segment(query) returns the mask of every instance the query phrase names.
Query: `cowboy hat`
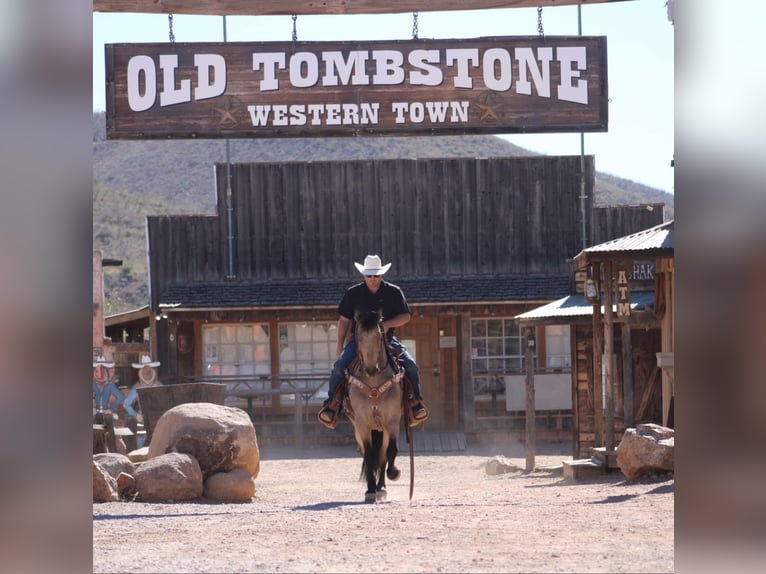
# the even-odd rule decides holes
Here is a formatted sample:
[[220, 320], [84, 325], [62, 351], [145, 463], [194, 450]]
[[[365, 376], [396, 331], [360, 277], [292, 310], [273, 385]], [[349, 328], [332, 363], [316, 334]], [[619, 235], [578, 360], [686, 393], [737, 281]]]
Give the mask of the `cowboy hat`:
[[96, 368], [98, 366], [102, 366], [108, 368], [113, 368], [114, 366], [114, 362], [108, 362], [103, 355], [100, 355], [93, 363], [93, 368]]
[[366, 255], [363, 265], [356, 262], [354, 264], [359, 272], [364, 275], [373, 276], [383, 275], [387, 272], [391, 265], [391, 263], [382, 266], [382, 261], [378, 255]]
[[157, 361], [152, 362], [149, 355], [142, 355], [141, 358], [140, 363], [132, 363], [133, 368], [139, 369], [145, 366], [154, 367], [158, 367], [161, 363]]

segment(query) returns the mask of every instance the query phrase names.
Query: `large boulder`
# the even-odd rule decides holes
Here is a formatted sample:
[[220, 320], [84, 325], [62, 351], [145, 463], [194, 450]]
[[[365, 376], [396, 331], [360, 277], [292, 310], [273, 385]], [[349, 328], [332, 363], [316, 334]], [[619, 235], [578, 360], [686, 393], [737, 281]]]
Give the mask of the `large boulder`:
[[255, 430], [247, 413], [242, 409], [202, 402], [178, 405], [165, 412], [156, 423], [149, 447], [148, 456], [149, 461], [158, 456], [173, 452], [190, 454], [199, 462], [204, 479], [220, 472], [228, 472], [236, 468], [245, 469], [253, 479], [258, 475], [260, 462], [259, 451]]
[[231, 471], [212, 474], [204, 483], [204, 497], [208, 499], [222, 501], [252, 501], [255, 494], [255, 482], [253, 477], [245, 469], [237, 468]]
[[622, 473], [631, 481], [643, 476], [671, 473], [674, 471], [674, 430], [657, 424], [642, 424], [634, 428], [627, 428], [617, 449], [617, 463]]
[[167, 501], [192, 500], [200, 497], [203, 492], [203, 479], [199, 464], [192, 455], [181, 453], [167, 453], [148, 460], [138, 465], [135, 475], [135, 483], [136, 501]]

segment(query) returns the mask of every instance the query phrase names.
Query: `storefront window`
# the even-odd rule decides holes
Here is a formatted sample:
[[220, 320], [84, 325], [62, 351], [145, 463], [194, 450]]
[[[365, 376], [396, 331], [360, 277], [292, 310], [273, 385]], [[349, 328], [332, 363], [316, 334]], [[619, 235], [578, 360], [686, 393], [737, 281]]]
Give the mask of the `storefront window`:
[[261, 375], [268, 376], [271, 372], [269, 336], [269, 326], [265, 324], [238, 324], [202, 325], [202, 333], [204, 374], [214, 376]]
[[[319, 374], [325, 376], [327, 381], [312, 394], [308, 392], [302, 396], [308, 404], [321, 404], [327, 395], [329, 376], [336, 358], [335, 353], [337, 341], [337, 323], [312, 322], [310, 323], [283, 323], [279, 325], [279, 356], [280, 374], [295, 376], [303, 374], [315, 376]], [[283, 395], [280, 402], [285, 406], [292, 403], [295, 399], [295, 395]], [[306, 382], [305, 386], [309, 388], [316, 388], [316, 383], [315, 379]], [[301, 385], [300, 376], [292, 384]]]
[[565, 370], [571, 370], [570, 328], [568, 325], [553, 325], [545, 327], [546, 355], [546, 368], [554, 370], [560, 369]]

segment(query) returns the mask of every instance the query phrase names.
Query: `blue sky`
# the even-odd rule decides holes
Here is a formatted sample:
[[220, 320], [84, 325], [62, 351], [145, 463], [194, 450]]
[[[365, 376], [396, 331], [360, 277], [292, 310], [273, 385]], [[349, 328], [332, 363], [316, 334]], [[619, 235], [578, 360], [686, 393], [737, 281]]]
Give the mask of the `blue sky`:
[[[609, 107], [609, 125], [607, 133], [585, 133], [585, 153], [595, 155], [596, 169], [673, 193], [674, 170], [670, 165], [674, 152], [674, 27], [668, 19], [664, 0], [632, 0], [621, 2], [582, 6], [582, 35], [607, 36]], [[537, 10], [533, 8], [477, 11], [421, 12], [418, 16], [419, 38], [469, 38], [485, 36], [524, 36], [537, 34]], [[105, 110], [104, 70], [104, 44], [112, 43], [168, 42], [169, 30], [167, 15], [93, 13], [93, 110]], [[302, 41], [396, 40], [412, 38], [413, 18], [411, 13], [385, 15], [365, 15], [299, 16], [296, 23], [298, 39]], [[286, 41], [292, 38], [293, 23], [291, 16], [226, 17], [227, 40], [234, 42]], [[173, 31], [176, 42], [219, 42], [224, 40], [223, 17], [174, 15]], [[576, 155], [580, 153], [580, 135], [576, 133], [499, 135], [513, 143], [531, 150], [552, 155]], [[546, 35], [574, 36], [578, 34], [578, 14], [575, 5], [543, 8], [542, 23]]]

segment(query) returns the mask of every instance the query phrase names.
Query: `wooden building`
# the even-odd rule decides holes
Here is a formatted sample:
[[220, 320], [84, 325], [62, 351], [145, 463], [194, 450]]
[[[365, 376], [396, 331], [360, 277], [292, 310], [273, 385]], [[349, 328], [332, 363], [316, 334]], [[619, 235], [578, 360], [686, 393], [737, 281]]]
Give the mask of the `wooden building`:
[[573, 417], [573, 453], [576, 458], [589, 456], [593, 447], [605, 447], [609, 452], [614, 450], [626, 428], [649, 422], [673, 427], [673, 361], [674, 221], [669, 221], [635, 233], [604, 242], [582, 250], [570, 263], [575, 287], [571, 295], [517, 316], [521, 328], [558, 325], [570, 330], [572, 371], [570, 375]]
[[[541, 157], [513, 158], [433, 159], [216, 165], [217, 210], [215, 215], [149, 217], [147, 222], [151, 308], [153, 356], [161, 361], [160, 374], [167, 380], [218, 380], [229, 384], [228, 404], [250, 407], [258, 421], [289, 419], [297, 406], [303, 407], [307, 423], [319, 428], [313, 415], [326, 396], [327, 380], [334, 359], [337, 306], [346, 288], [362, 279], [352, 264], [371, 252], [394, 264], [384, 279], [401, 286], [414, 313], [410, 323], [396, 331], [420, 365], [423, 392], [432, 414], [427, 424], [432, 429], [459, 429], [472, 433], [495, 430], [523, 433], [523, 415], [506, 406], [505, 377], [524, 372], [524, 351], [516, 315], [572, 293], [573, 284], [567, 260], [583, 248], [582, 228], [588, 229], [588, 245], [661, 223], [663, 206], [593, 208], [594, 160], [587, 155], [583, 174], [579, 156]], [[569, 369], [569, 333], [539, 327], [537, 369]], [[570, 437], [572, 410], [539, 414], [548, 438]], [[585, 201], [581, 204], [580, 177], [584, 177]]]

